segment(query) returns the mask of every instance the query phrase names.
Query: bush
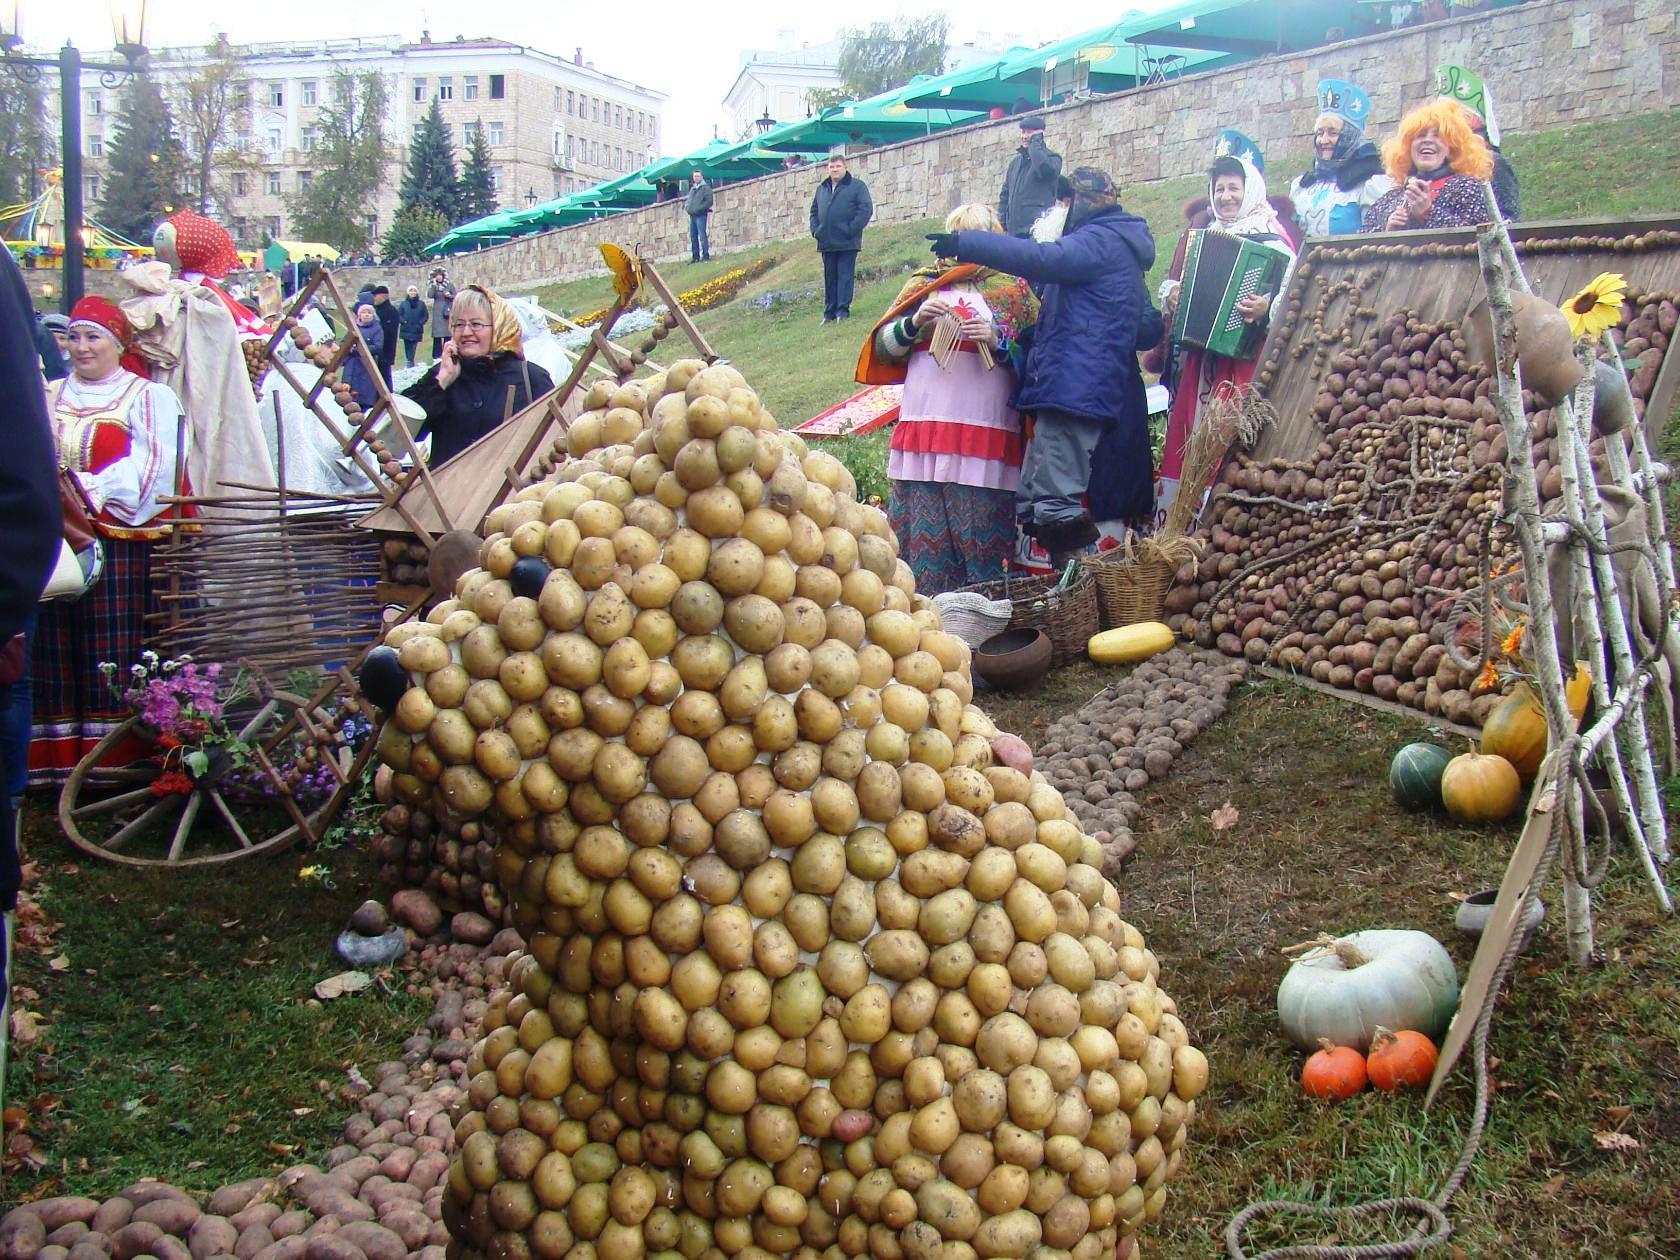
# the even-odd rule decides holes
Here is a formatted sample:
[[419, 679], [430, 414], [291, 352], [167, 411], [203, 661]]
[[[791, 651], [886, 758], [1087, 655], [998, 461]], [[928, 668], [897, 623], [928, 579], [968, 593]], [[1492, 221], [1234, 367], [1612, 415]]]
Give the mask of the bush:
[[890, 488], [887, 473], [887, 455], [890, 438], [890, 427], [864, 435], [827, 439], [813, 444], [816, 449], [826, 450], [840, 459], [857, 483], [859, 500], [864, 502], [876, 499], [884, 509], [889, 500]]

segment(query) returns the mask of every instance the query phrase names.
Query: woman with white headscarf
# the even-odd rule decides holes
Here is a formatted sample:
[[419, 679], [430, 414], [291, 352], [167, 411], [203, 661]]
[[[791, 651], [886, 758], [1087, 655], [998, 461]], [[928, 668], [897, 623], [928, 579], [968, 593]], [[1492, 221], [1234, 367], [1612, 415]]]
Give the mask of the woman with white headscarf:
[[181, 402], [171, 390], [136, 373], [132, 329], [122, 310], [104, 298], [86, 297], [72, 309], [69, 333], [71, 376], [48, 385], [48, 405], [61, 464], [77, 481], [102, 544], [104, 564], [95, 584], [75, 602], [44, 604], [34, 643], [35, 708], [30, 759], [30, 783], [60, 782], [96, 743], [130, 715], [108, 686], [100, 664], [111, 661], [123, 675], [138, 662], [148, 635], [147, 617], [160, 607], [150, 579], [151, 547], [170, 533], [175, 509], [162, 498], [181, 493], [188, 446]]
[[[1286, 225], [1293, 220], [1287, 204], [1281, 208], [1268, 199], [1261, 155], [1251, 140], [1237, 131], [1224, 131], [1216, 140], [1216, 156], [1209, 170], [1208, 217], [1203, 227], [1237, 235], [1283, 253], [1293, 266], [1297, 242]], [[1155, 521], [1162, 523], [1177, 493], [1185, 449], [1205, 407], [1215, 398], [1240, 392], [1255, 376], [1256, 361], [1214, 354], [1202, 349], [1170, 343], [1162, 378], [1172, 392], [1172, 404], [1156, 487]], [[1163, 320], [1170, 331], [1179, 299], [1185, 245], [1182, 241], [1168, 279], [1161, 286]], [[1235, 311], [1250, 324], [1263, 324], [1268, 320], [1273, 298], [1257, 293], [1236, 304]], [[1279, 291], [1287, 288], [1287, 273]]]

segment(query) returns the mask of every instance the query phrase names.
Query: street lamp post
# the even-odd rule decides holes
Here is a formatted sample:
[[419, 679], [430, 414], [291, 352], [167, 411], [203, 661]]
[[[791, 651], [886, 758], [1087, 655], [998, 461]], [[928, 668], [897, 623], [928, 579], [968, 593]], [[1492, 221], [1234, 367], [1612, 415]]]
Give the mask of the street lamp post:
[[80, 80], [84, 70], [98, 72], [101, 88], [116, 88], [131, 79], [146, 57], [143, 37], [147, 0], [111, 0], [114, 44], [125, 60], [122, 66], [84, 61], [79, 50], [67, 41], [56, 58], [27, 56], [16, 51], [23, 43], [19, 28], [19, 0], [6, 0], [0, 7], [0, 45], [6, 70], [25, 83], [40, 83], [49, 68], [57, 66], [60, 92], [62, 190], [64, 209], [64, 235], [62, 289], [62, 307], [67, 314], [83, 294], [84, 217]]

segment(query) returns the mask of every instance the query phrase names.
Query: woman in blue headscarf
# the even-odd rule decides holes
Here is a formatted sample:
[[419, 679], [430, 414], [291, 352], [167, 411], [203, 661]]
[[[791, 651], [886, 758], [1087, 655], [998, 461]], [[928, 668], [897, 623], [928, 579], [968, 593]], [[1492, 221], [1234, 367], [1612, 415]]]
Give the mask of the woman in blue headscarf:
[[1366, 138], [1363, 127], [1372, 107], [1368, 96], [1352, 83], [1326, 78], [1318, 84], [1319, 113], [1313, 126], [1313, 166], [1291, 184], [1290, 195], [1298, 223], [1306, 237], [1359, 233], [1365, 210], [1395, 186], [1385, 169], [1381, 152], [1373, 140]]

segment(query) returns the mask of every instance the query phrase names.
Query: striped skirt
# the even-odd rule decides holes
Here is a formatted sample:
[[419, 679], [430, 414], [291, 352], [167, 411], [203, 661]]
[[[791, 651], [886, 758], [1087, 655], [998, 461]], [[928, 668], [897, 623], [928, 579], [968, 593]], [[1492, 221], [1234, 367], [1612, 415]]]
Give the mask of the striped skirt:
[[890, 521], [900, 543], [901, 555], [913, 572], [918, 593], [930, 596], [1003, 577], [1005, 563], [1015, 548], [1015, 492], [949, 483], [896, 479], [891, 482]]
[[[60, 784], [97, 742], [132, 714], [128, 706], [112, 691], [99, 667], [102, 661], [114, 662], [119, 683], [138, 660], [148, 636], [146, 618], [161, 606], [150, 583], [151, 542], [105, 539], [105, 565], [95, 585], [79, 601], [43, 604], [33, 643], [34, 708], [29, 766], [30, 787]], [[137, 745], [136, 756], [146, 750]]]

